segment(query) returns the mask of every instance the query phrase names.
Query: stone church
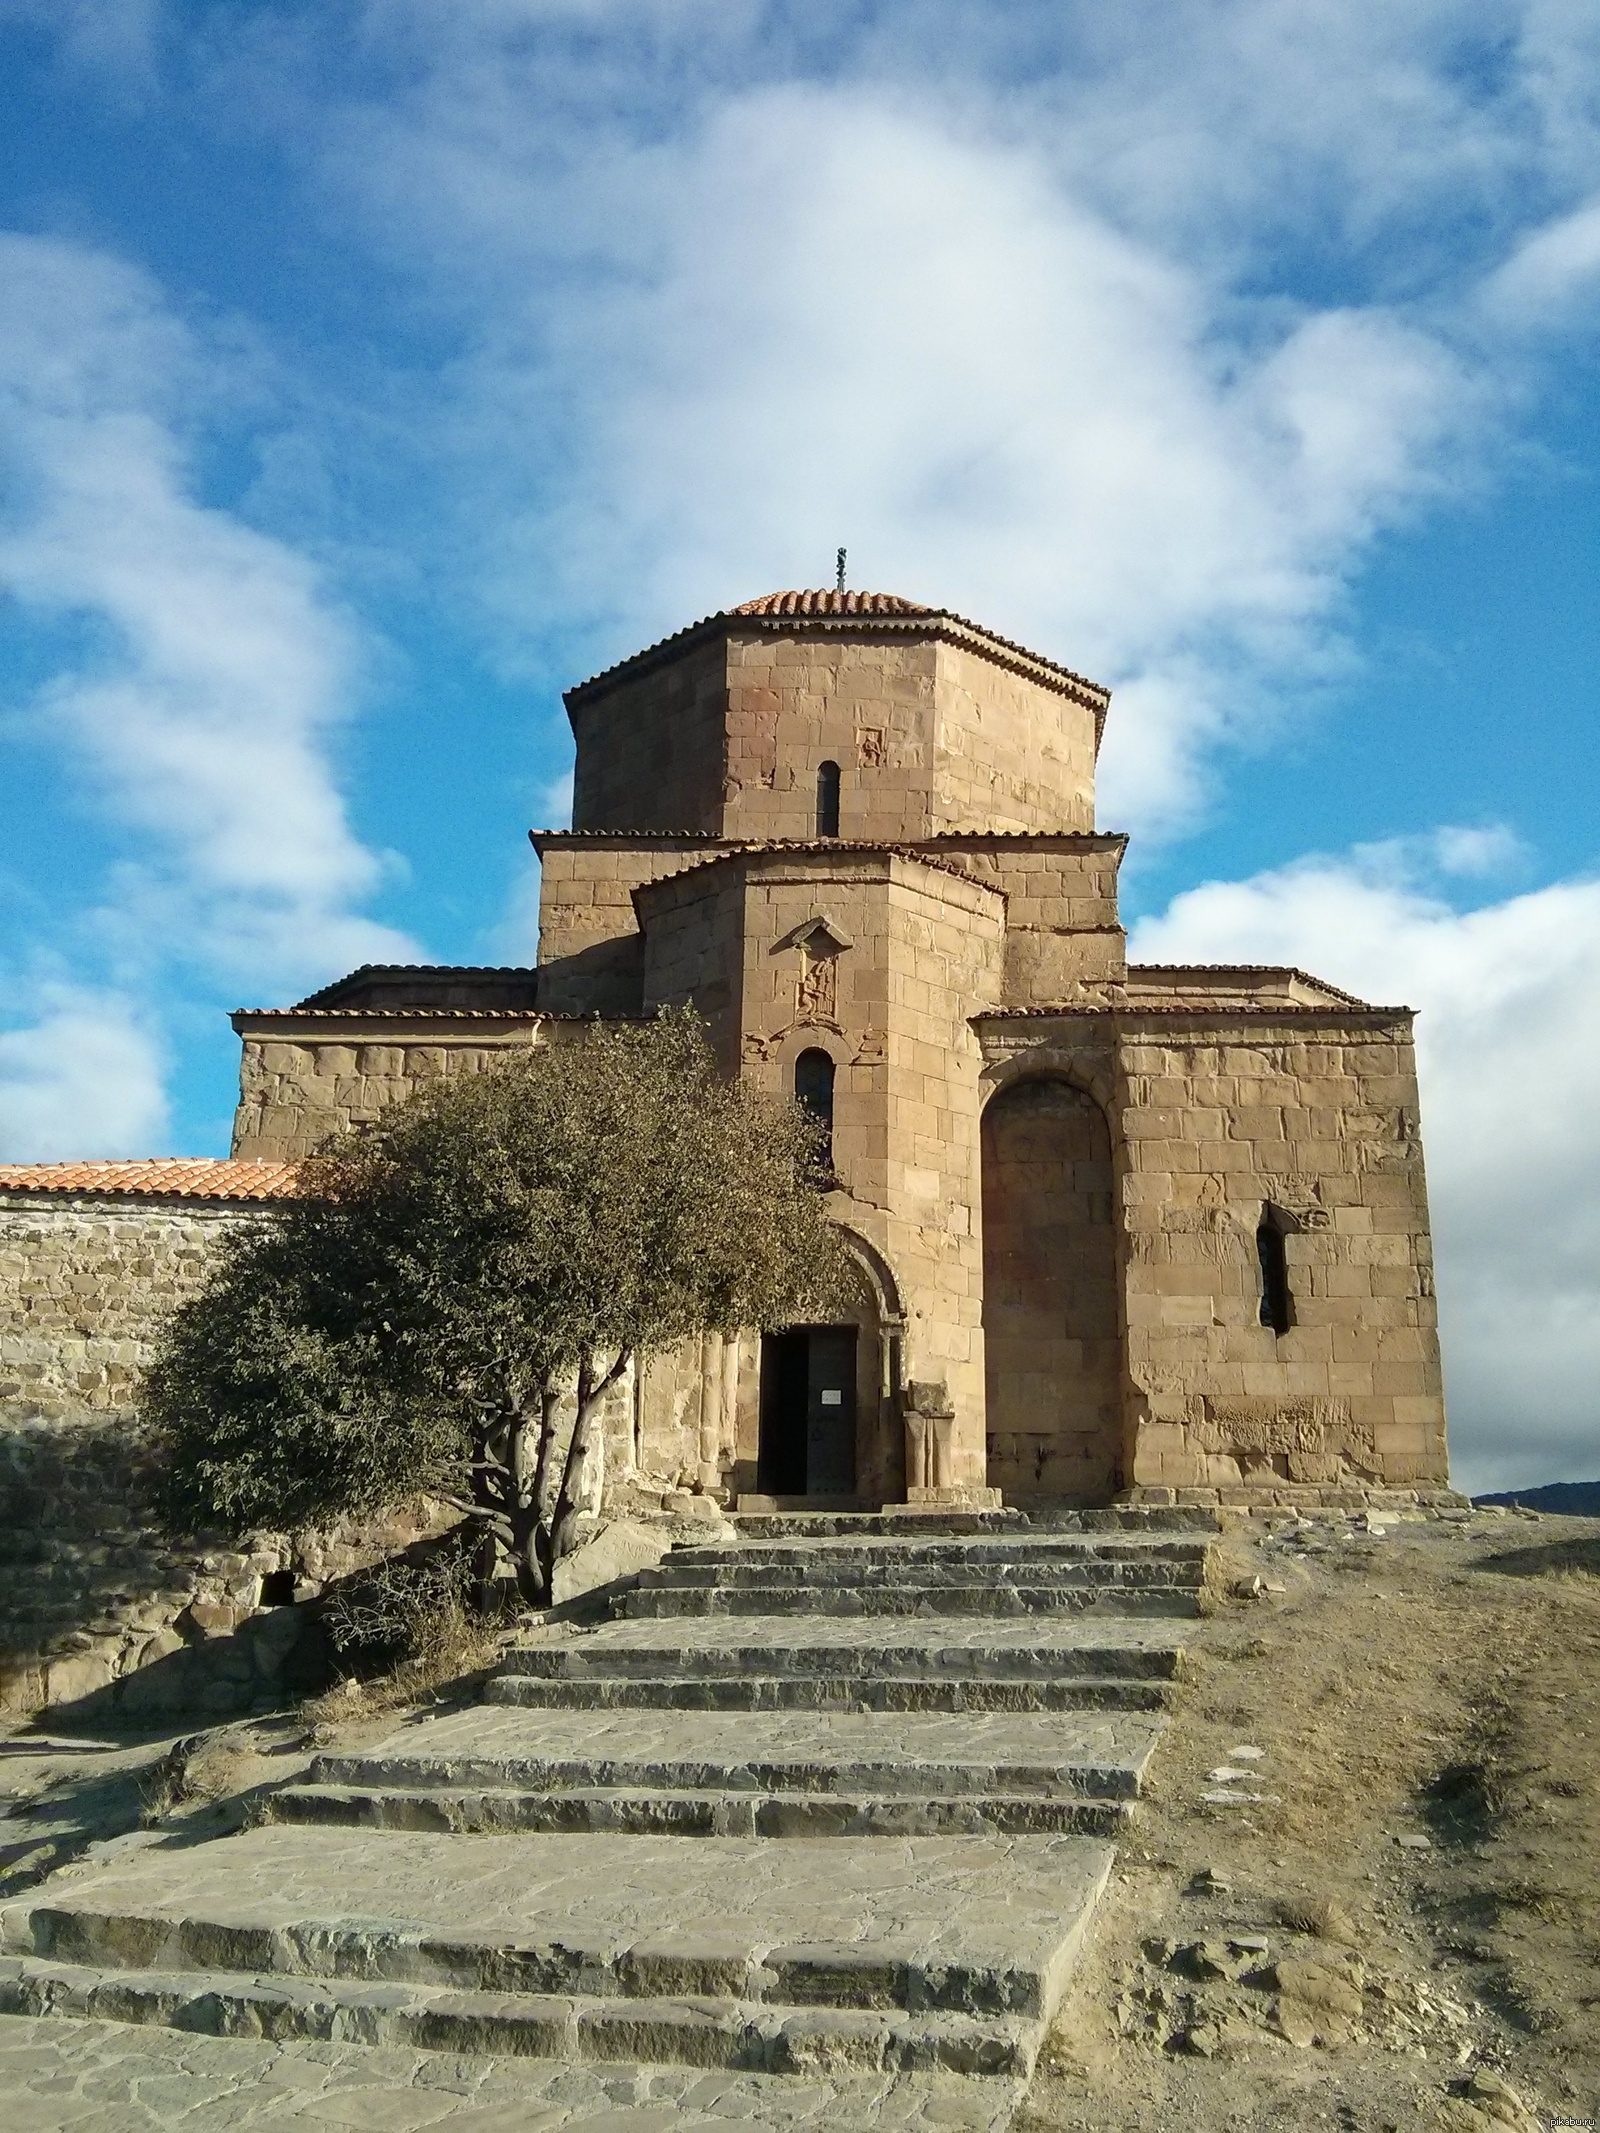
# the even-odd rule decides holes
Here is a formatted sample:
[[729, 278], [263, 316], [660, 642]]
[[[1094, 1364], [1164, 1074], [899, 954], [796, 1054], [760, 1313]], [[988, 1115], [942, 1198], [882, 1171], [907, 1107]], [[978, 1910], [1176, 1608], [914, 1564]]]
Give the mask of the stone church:
[[573, 829], [532, 834], [543, 867], [537, 969], [363, 968], [291, 1008], [246, 1010], [235, 1158], [288, 1162], [434, 1075], [473, 1070], [510, 1045], [582, 1044], [588, 1024], [693, 1002], [727, 1067], [811, 1106], [831, 1134], [831, 1210], [847, 1233], [860, 1280], [849, 1322], [723, 1342], [653, 1361], [607, 1426], [623, 1468], [773, 1506], [1328, 1502], [1362, 1491], [1442, 1489], [1448, 1464], [1410, 1014], [1290, 968], [1129, 966], [1117, 902], [1124, 837], [1095, 826], [1095, 764], [1110, 699], [1096, 683], [952, 613], [883, 594], [785, 591], [703, 619], [566, 692], [577, 752]]

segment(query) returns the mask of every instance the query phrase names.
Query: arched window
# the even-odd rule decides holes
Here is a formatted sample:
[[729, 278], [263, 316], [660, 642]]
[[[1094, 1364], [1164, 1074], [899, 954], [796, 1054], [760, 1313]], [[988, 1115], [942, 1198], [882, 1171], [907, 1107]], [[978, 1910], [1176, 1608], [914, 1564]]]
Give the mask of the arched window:
[[1289, 1283], [1285, 1237], [1271, 1204], [1264, 1206], [1256, 1237], [1261, 1276], [1260, 1323], [1281, 1336], [1293, 1326], [1293, 1298]]
[[819, 766], [817, 776], [816, 835], [820, 838], [836, 838], [839, 834], [840, 808], [840, 766], [834, 761], [824, 761]]
[[834, 1103], [835, 1063], [826, 1051], [813, 1047], [801, 1052], [795, 1063], [794, 1088], [796, 1099], [818, 1125], [823, 1137], [819, 1160], [822, 1174], [831, 1178], [833, 1168], [832, 1145]]

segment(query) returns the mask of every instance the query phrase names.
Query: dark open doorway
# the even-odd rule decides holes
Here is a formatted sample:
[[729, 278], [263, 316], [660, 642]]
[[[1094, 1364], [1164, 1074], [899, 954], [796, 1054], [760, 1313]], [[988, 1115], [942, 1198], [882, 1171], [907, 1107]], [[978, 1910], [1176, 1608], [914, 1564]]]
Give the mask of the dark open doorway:
[[854, 1500], [856, 1493], [856, 1327], [808, 1327], [766, 1336], [763, 1340], [758, 1485], [763, 1494], [777, 1497]]

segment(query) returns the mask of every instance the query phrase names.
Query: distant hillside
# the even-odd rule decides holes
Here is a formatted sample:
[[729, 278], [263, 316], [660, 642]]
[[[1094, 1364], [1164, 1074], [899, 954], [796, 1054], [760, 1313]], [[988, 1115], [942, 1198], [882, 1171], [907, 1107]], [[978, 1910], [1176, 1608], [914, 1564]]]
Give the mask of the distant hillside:
[[1473, 1500], [1477, 1504], [1506, 1506], [1520, 1504], [1535, 1510], [1567, 1515], [1600, 1516], [1600, 1481], [1554, 1483], [1532, 1488], [1477, 1496]]

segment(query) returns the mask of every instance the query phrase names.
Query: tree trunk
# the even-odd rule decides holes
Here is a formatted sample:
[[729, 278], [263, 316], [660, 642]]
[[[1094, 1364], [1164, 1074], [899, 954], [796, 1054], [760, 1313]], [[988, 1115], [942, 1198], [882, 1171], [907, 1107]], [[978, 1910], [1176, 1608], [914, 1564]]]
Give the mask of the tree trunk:
[[554, 1552], [547, 1503], [556, 1432], [559, 1395], [549, 1377], [539, 1388], [537, 1421], [531, 1418], [525, 1405], [517, 1440], [516, 1495], [516, 1541], [518, 1577], [524, 1598], [534, 1605], [548, 1605]]

